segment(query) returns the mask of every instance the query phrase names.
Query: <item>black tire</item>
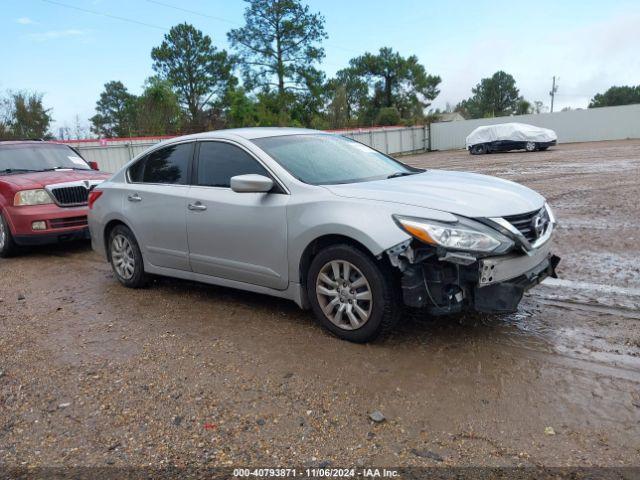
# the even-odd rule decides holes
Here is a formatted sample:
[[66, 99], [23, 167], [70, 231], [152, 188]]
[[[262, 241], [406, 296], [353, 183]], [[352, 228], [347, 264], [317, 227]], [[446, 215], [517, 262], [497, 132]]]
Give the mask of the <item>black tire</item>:
[[483, 154], [488, 153], [487, 145], [483, 144], [477, 144], [472, 146], [471, 145], [470, 152], [472, 155], [479, 155]]
[[525, 150], [528, 152], [533, 152], [537, 150], [538, 150], [538, 144], [535, 142], [526, 142], [525, 145]]
[[[148, 277], [144, 270], [143, 258], [137, 241], [132, 231], [126, 225], [116, 225], [109, 233], [107, 246], [108, 256], [110, 262], [115, 276], [120, 283], [129, 288], [140, 288], [145, 287], [148, 283]], [[122, 236], [127, 241], [130, 247], [130, 257], [133, 262], [133, 268], [131, 276], [121, 273], [120, 269], [116, 266], [117, 256], [114, 242], [122, 240]]]
[[16, 253], [17, 249], [17, 245], [16, 245], [10, 230], [9, 226], [4, 217], [0, 212], [0, 257], [4, 258], [9, 257]]
[[[314, 257], [308, 270], [306, 282], [308, 298], [316, 318], [321, 325], [340, 338], [357, 343], [364, 343], [372, 341], [382, 334], [386, 333], [394, 327], [401, 315], [402, 307], [399, 288], [394, 280], [394, 275], [389, 267], [373, 259], [368, 255], [355, 247], [344, 244], [338, 244], [323, 249]], [[366, 279], [370, 288], [371, 299], [370, 312], [367, 320], [357, 328], [349, 330], [342, 328], [331, 321], [324, 312], [320, 304], [316, 290], [316, 286], [319, 274], [324, 267], [332, 261], [346, 261], [356, 268]]]

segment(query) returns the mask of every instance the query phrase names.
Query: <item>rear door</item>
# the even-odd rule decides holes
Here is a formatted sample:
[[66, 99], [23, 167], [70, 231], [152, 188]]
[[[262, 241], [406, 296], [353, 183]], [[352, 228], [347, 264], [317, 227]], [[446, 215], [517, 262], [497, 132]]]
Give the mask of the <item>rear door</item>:
[[236, 193], [230, 189], [230, 177], [244, 174], [259, 174], [274, 178], [256, 158], [241, 146], [226, 141], [202, 141], [198, 146], [199, 154], [195, 164], [194, 183], [190, 191], [187, 214], [187, 227], [191, 267], [194, 272], [277, 289], [286, 289], [288, 282], [286, 206], [290, 196], [279, 187], [268, 193]]
[[145, 260], [156, 266], [182, 270], [190, 270], [186, 226], [187, 197], [189, 188], [188, 181], [191, 171], [195, 142], [187, 142], [169, 145], [154, 151], [131, 166], [128, 171], [129, 181], [126, 186], [123, 201], [123, 211], [138, 241]]

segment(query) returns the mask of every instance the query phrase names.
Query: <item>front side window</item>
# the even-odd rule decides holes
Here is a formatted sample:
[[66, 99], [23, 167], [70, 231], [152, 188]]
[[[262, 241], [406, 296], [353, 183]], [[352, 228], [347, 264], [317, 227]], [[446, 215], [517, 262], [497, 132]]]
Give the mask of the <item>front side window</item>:
[[129, 176], [132, 182], [137, 183], [173, 184], [184, 185], [188, 183], [188, 167], [192, 157], [193, 149], [193, 143], [182, 143], [180, 144], [172, 145], [162, 148], [151, 153], [147, 156], [134, 164], [129, 170]]
[[423, 171], [405, 165], [365, 145], [344, 137], [327, 134], [302, 134], [259, 138], [252, 141], [295, 177], [303, 182], [315, 185], [321, 185], [359, 182], [384, 179], [395, 176], [409, 175]]
[[196, 183], [200, 186], [230, 187], [230, 179], [235, 176], [249, 174], [257, 174], [265, 176], [270, 176], [265, 168], [261, 165], [250, 155], [240, 148], [229, 143], [210, 141], [201, 143], [198, 162]]
[[0, 175], [16, 172], [43, 171], [61, 169], [67, 169], [90, 170], [89, 165], [73, 150], [65, 145], [40, 143], [26, 143], [24, 144], [8, 144], [0, 146]]

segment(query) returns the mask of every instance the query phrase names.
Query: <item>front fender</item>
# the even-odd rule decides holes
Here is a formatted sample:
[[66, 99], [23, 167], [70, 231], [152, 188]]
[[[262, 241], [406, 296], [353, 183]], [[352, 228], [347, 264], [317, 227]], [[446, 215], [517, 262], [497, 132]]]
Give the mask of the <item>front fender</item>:
[[373, 256], [379, 256], [386, 250], [411, 238], [396, 225], [392, 217], [395, 214], [427, 218], [444, 221], [452, 221], [456, 219], [449, 213], [401, 204], [335, 197], [327, 200], [288, 205], [287, 211], [288, 221], [288, 238], [289, 278], [293, 280], [299, 278], [300, 264], [304, 251], [314, 240], [327, 235], [342, 235], [358, 242], [366, 247]]

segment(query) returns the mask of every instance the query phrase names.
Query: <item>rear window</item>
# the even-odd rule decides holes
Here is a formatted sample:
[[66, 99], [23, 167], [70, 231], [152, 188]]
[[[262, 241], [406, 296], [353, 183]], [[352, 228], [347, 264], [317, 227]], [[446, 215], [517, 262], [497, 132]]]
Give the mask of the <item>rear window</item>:
[[73, 150], [66, 145], [46, 144], [16, 144], [6, 145], [0, 145], [0, 174], [13, 172], [53, 170], [58, 168], [63, 169], [75, 169], [90, 170], [89, 165]]

